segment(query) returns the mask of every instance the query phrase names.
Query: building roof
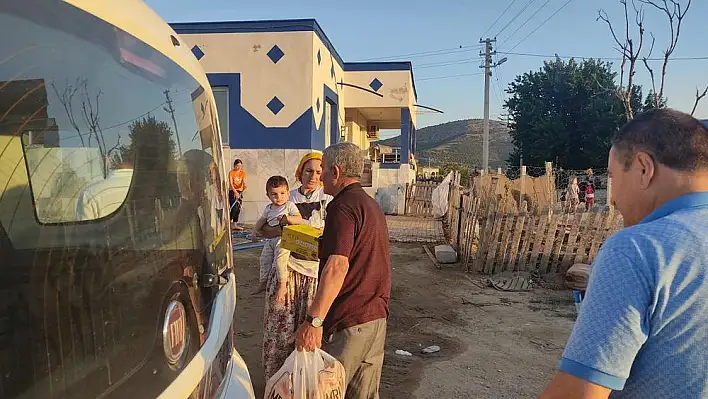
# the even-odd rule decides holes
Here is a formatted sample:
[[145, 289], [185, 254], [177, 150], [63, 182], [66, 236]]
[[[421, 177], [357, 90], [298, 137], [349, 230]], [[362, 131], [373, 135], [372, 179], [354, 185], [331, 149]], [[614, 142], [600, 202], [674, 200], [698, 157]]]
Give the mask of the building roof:
[[315, 33], [324, 44], [338, 63], [343, 66], [344, 62], [318, 23], [315, 19], [286, 19], [283, 20], [231, 21], [195, 22], [170, 23], [170, 26], [179, 34], [199, 34], [222, 33], [241, 33], [264, 32], [293, 32], [310, 31]]

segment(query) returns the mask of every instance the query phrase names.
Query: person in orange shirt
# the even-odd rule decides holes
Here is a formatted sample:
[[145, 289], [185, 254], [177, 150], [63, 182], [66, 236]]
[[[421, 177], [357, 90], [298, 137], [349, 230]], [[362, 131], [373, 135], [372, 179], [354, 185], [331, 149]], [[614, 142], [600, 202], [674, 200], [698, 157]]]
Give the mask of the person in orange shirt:
[[243, 168], [243, 162], [239, 159], [234, 160], [234, 167], [229, 173], [230, 190], [229, 192], [230, 208], [231, 228], [237, 230], [241, 230], [237, 224], [243, 200], [243, 193], [247, 187], [246, 174]]

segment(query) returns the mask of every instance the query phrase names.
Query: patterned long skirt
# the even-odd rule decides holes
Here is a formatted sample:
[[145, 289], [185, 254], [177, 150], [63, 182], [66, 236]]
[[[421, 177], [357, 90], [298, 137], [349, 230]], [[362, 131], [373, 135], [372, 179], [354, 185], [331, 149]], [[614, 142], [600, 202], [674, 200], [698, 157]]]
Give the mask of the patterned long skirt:
[[294, 340], [296, 331], [302, 323], [306, 321], [307, 311], [315, 295], [317, 287], [317, 279], [306, 276], [288, 268], [286, 285], [287, 291], [286, 300], [284, 305], [275, 302], [278, 283], [277, 271], [273, 267], [267, 282], [264, 318], [263, 363], [266, 382], [280, 369], [287, 358], [295, 349]]

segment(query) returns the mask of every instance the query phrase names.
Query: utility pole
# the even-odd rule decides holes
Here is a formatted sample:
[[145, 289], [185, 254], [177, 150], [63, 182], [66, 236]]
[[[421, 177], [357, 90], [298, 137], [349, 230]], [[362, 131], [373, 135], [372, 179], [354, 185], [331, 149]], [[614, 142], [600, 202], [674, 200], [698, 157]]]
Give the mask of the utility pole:
[[496, 38], [487, 38], [484, 40], [480, 39], [480, 44], [485, 44], [485, 49], [484, 53], [480, 52], [480, 56], [484, 56], [484, 63], [479, 67], [484, 69], [485, 80], [484, 97], [483, 152], [483, 171], [486, 173], [489, 169], [489, 113], [490, 91], [490, 82], [492, 75], [491, 69], [500, 65], [507, 61], [506, 57], [501, 58], [495, 64], [492, 59], [492, 56], [496, 55], [496, 51], [493, 51], [493, 47], [492, 44], [496, 42]]
[[496, 39], [487, 38], [484, 40], [480, 39], [480, 43], [485, 45], [485, 49], [484, 54], [480, 53], [480, 56], [484, 56], [484, 64], [479, 68], [484, 68], [485, 81], [484, 94], [484, 113], [483, 136], [483, 169], [486, 173], [489, 169], [489, 114], [490, 92], [490, 81], [492, 73], [491, 70], [492, 66], [492, 56], [496, 53], [493, 52], [492, 43], [496, 42]]
[[165, 112], [169, 113], [172, 119], [175, 131], [176, 142], [177, 144], [179, 157], [182, 155], [180, 140], [176, 121], [175, 116], [175, 110], [173, 107], [173, 102], [170, 96], [170, 90], [168, 89], [164, 91], [166, 98], [166, 102], [167, 106], [164, 108]]

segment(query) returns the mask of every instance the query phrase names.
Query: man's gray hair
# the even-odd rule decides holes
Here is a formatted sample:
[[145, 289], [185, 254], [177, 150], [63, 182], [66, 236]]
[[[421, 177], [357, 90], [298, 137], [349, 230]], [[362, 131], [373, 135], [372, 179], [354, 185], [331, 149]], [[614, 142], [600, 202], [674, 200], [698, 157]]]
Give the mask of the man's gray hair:
[[323, 154], [327, 162], [326, 167], [330, 168], [336, 165], [339, 166], [342, 176], [347, 177], [360, 179], [362, 177], [364, 166], [364, 158], [361, 149], [355, 144], [348, 142], [340, 142], [326, 148], [323, 152]]

